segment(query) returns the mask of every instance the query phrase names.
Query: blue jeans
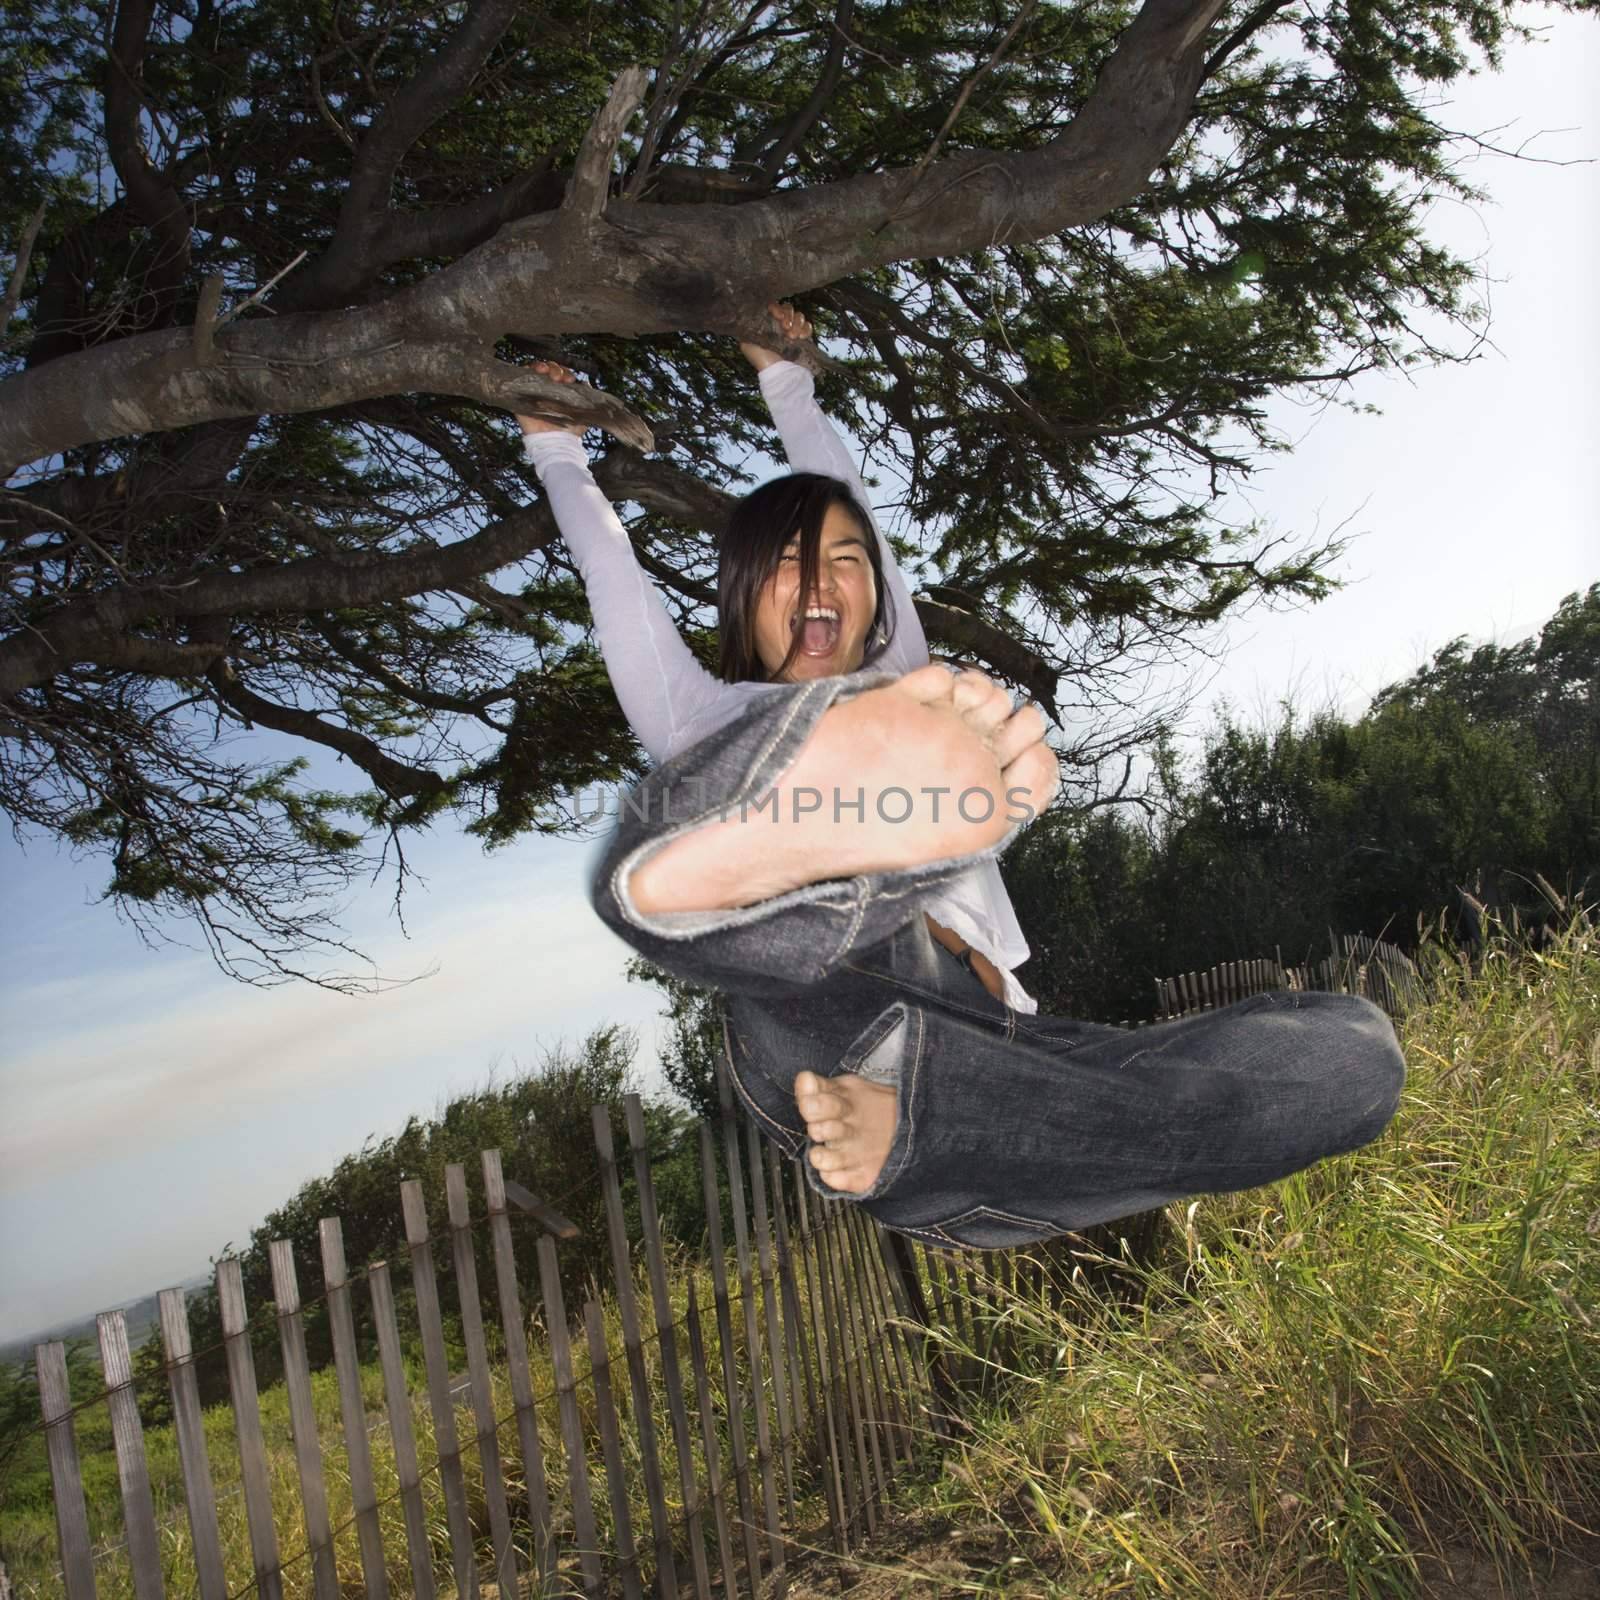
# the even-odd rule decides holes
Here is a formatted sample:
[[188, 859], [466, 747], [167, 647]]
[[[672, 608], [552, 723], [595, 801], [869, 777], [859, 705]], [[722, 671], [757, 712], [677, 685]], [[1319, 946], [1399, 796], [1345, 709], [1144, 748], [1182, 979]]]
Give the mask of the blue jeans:
[[[947, 1249], [1021, 1245], [1198, 1194], [1240, 1190], [1272, 1181], [1375, 1139], [1396, 1111], [1405, 1063], [1388, 1017], [1366, 999], [1329, 993], [1275, 993], [1137, 1031], [1015, 1011], [990, 995], [969, 966], [931, 938], [923, 911], [932, 890], [976, 861], [1000, 853], [1025, 823], [986, 851], [930, 866], [819, 882], [737, 910], [643, 915], [629, 893], [630, 873], [679, 833], [747, 807], [748, 827], [761, 825], [756, 803], [779, 783], [829, 705], [893, 680], [892, 674], [865, 672], [776, 689], [722, 729], [656, 769], [620, 807], [618, 826], [595, 872], [591, 898], [604, 922], [656, 965], [726, 994], [726, 1057], [736, 1091], [766, 1136], [801, 1162], [809, 1184], [823, 1196], [855, 1200], [887, 1226]], [[897, 1125], [886, 1163], [868, 1191], [847, 1195], [830, 1187], [807, 1158], [808, 1139], [794, 1099], [794, 1077], [806, 1069], [824, 1078], [851, 1072], [897, 1086]]]

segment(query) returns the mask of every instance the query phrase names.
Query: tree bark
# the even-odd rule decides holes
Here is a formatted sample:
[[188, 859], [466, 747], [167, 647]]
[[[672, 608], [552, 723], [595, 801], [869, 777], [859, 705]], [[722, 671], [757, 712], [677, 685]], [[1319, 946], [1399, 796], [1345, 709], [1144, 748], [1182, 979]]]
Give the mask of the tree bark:
[[503, 408], [574, 416], [648, 449], [649, 431], [608, 398], [569, 387], [561, 397], [531, 373], [494, 361], [493, 342], [503, 334], [707, 332], [771, 340], [754, 306], [896, 261], [967, 253], [1003, 242], [1022, 242], [1092, 221], [1135, 196], [1183, 128], [1206, 64], [1206, 35], [1224, 0], [1147, 0], [1116, 46], [1084, 106], [1055, 141], [1026, 153], [965, 152], [897, 171], [786, 191], [737, 207], [609, 202], [586, 171], [578, 203], [511, 223], [448, 268], [374, 306], [243, 321], [217, 337], [210, 364], [199, 362], [187, 331], [140, 335], [49, 362], [0, 384], [0, 462], [19, 465], [95, 440], [171, 429], [226, 417], [316, 410], [392, 392], [421, 390], [460, 396]]

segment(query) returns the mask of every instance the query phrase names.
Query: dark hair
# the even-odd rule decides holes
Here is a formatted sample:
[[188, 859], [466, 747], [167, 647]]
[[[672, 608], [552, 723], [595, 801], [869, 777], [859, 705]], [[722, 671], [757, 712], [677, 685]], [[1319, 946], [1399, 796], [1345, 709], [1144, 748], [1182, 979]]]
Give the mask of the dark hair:
[[718, 604], [721, 677], [728, 682], [778, 680], [800, 651], [803, 636], [798, 628], [777, 671], [769, 673], [756, 648], [755, 617], [760, 594], [777, 569], [790, 542], [798, 538], [802, 597], [810, 594], [816, 584], [823, 522], [830, 507], [838, 506], [850, 513], [862, 532], [875, 583], [877, 601], [862, 665], [868, 665], [885, 651], [893, 633], [893, 614], [884, 579], [881, 550], [869, 515], [845, 481], [820, 473], [795, 472], [772, 480], [748, 494], [734, 508], [719, 543]]

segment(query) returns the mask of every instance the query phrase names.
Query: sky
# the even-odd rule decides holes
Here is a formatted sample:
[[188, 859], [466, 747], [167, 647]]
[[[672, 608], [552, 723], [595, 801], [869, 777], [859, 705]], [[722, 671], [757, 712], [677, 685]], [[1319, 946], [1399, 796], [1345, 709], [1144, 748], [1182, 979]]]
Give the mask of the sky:
[[[407, 847], [424, 882], [407, 897], [407, 939], [391, 917], [389, 884], [352, 895], [345, 926], [382, 971], [419, 980], [376, 996], [346, 997], [300, 985], [259, 991], [225, 979], [201, 952], [148, 947], [98, 899], [105, 869], [41, 842], [0, 847], [0, 1343], [191, 1278], [312, 1176], [458, 1092], [538, 1062], [545, 1051], [611, 1021], [638, 1028], [642, 1089], [657, 1090], [658, 991], [622, 977], [629, 951], [593, 915], [585, 890], [596, 841], [526, 840], [492, 854], [444, 830]], [[1481, 154], [1466, 169], [1491, 202], [1438, 207], [1433, 237], [1484, 262], [1494, 315], [1489, 342], [1471, 363], [1361, 381], [1354, 395], [1381, 415], [1275, 406], [1272, 421], [1296, 448], [1265, 466], [1231, 510], [1297, 540], [1341, 526], [1352, 541], [1336, 570], [1348, 587], [1312, 608], [1249, 614], [1211, 641], [1218, 660], [1196, 699], [1195, 728], [1225, 703], [1247, 718], [1269, 715], [1283, 698], [1359, 712], [1376, 688], [1408, 673], [1456, 634], [1510, 642], [1539, 626], [1567, 594], [1600, 579], [1600, 311], [1593, 288], [1600, 245], [1600, 122], [1591, 97], [1600, 76], [1600, 24], [1531, 10], [1549, 42], [1509, 49], [1503, 75], [1483, 74], [1451, 89], [1449, 121], [1542, 162]]]

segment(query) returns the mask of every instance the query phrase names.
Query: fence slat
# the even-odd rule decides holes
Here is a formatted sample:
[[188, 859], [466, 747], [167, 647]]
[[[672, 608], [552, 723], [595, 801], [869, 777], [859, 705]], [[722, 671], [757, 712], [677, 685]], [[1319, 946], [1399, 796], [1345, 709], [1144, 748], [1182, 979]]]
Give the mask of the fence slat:
[[626, 1600], [643, 1600], [636, 1542], [633, 1534], [625, 1467], [621, 1451], [619, 1425], [610, 1383], [610, 1361], [602, 1313], [596, 1300], [585, 1300], [583, 1314], [591, 1377], [601, 1437], [613, 1531], [612, 1539]]
[[256, 1590], [263, 1600], [282, 1600], [281, 1568], [272, 1505], [269, 1472], [259, 1410], [259, 1401], [239, 1260], [229, 1257], [216, 1264], [216, 1284], [235, 1429], [241, 1463], [241, 1476], [251, 1548]]
[[474, 1547], [442, 1325], [442, 1320], [425, 1203], [420, 1182], [410, 1178], [401, 1184], [402, 1209], [424, 1359], [428, 1394], [458, 1595], [477, 1600], [479, 1589]]
[[773, 1585], [780, 1590], [784, 1587], [785, 1552], [776, 1482], [761, 1334], [756, 1306], [745, 1201], [745, 1185], [731, 1081], [726, 1064], [717, 1062], [723, 1149], [729, 1184], [730, 1202], [750, 1386], [750, 1402], [756, 1426], [756, 1460], [765, 1519]]
[[499, 1449], [496, 1414], [482, 1320], [464, 1168], [460, 1163], [449, 1163], [445, 1168], [447, 1204], [453, 1265], [457, 1287], [463, 1339], [465, 1345], [478, 1452], [483, 1475], [484, 1494], [488, 1510], [496, 1582], [502, 1596], [519, 1594], [520, 1589]]
[[826, 1468], [838, 1506], [838, 1554], [848, 1554], [852, 1540], [850, 1508], [854, 1497], [853, 1465], [847, 1445], [848, 1423], [830, 1321], [825, 1314], [821, 1289], [823, 1278], [816, 1241], [816, 1228], [810, 1220], [811, 1201], [808, 1182], [797, 1161], [792, 1164], [792, 1183], [798, 1222], [798, 1256], [807, 1274], [804, 1300], [809, 1313], [820, 1390], [827, 1427]]
[[547, 1333], [555, 1375], [576, 1540], [585, 1593], [600, 1593], [603, 1585], [582, 1426], [576, 1391], [568, 1328], [553, 1237], [547, 1231], [538, 1238], [537, 1249]]
[[778, 1423], [777, 1457], [782, 1469], [785, 1514], [791, 1527], [797, 1522], [793, 1469], [793, 1423], [790, 1409], [785, 1347], [774, 1284], [773, 1240], [769, 1226], [762, 1147], [765, 1143], [751, 1118], [743, 1118], [751, 1193], [756, 1247], [756, 1268], [759, 1276], [767, 1339], [768, 1359]]
[[124, 1512], [124, 1530], [137, 1600], [160, 1600], [164, 1593], [160, 1547], [140, 1419], [132, 1381], [131, 1356], [123, 1313], [116, 1311], [98, 1314], [96, 1323]]
[[875, 1422], [874, 1433], [881, 1441], [890, 1467], [889, 1478], [894, 1476], [899, 1464], [901, 1433], [895, 1424], [893, 1393], [884, 1359], [883, 1340], [877, 1323], [874, 1293], [863, 1272], [855, 1235], [860, 1212], [856, 1205], [848, 1204], [838, 1213], [839, 1227], [837, 1242], [847, 1289], [849, 1311], [855, 1330], [855, 1350], [863, 1371], [863, 1384]]
[[433, 1600], [436, 1593], [430, 1536], [422, 1493], [411, 1403], [400, 1344], [388, 1262], [370, 1264], [367, 1273], [385, 1395], [385, 1404], [405, 1526], [414, 1600]]
[[[912, 1326], [927, 1328], [927, 1304], [911, 1253], [911, 1241], [868, 1218], [863, 1219], [866, 1251], [877, 1260], [874, 1271], [880, 1285], [880, 1298], [886, 1309], [886, 1315], [898, 1321], [892, 1332], [895, 1363], [906, 1405], [908, 1434], [915, 1439], [922, 1424], [912, 1421], [912, 1416], [927, 1418], [933, 1410], [929, 1397], [934, 1383], [926, 1349], [920, 1350], [912, 1345]], [[921, 1306], [923, 1315], [919, 1320], [916, 1307]]]
[[169, 1288], [158, 1295], [158, 1308], [189, 1524], [198, 1591], [202, 1600], [226, 1600], [228, 1589], [221, 1548], [215, 1494], [205, 1437], [183, 1289]]
[[887, 1457], [888, 1472], [879, 1478], [886, 1487], [898, 1466], [898, 1432], [893, 1425], [891, 1399], [882, 1362], [882, 1342], [869, 1314], [872, 1308], [872, 1295], [861, 1273], [859, 1260], [853, 1244], [854, 1223], [859, 1214], [856, 1205], [847, 1202], [837, 1214], [836, 1246], [840, 1254], [841, 1275], [846, 1287], [846, 1308], [853, 1330], [852, 1348], [861, 1369], [863, 1392], [867, 1399], [874, 1449]]
[[319, 1600], [339, 1600], [339, 1590], [319, 1438], [317, 1430], [297, 1278], [290, 1240], [280, 1239], [269, 1242], [269, 1258], [292, 1435], [315, 1592]]
[[728, 1522], [725, 1487], [721, 1469], [721, 1446], [718, 1436], [706, 1362], [700, 1312], [692, 1271], [689, 1284], [687, 1321], [691, 1368], [697, 1401], [696, 1411], [700, 1421], [707, 1478], [707, 1491], [712, 1509], [725, 1597], [738, 1594], [736, 1559]]
[[672, 1309], [653, 1182], [649, 1164], [642, 1101], [637, 1093], [624, 1096], [625, 1121], [633, 1162], [662, 1372], [669, 1408], [697, 1600], [711, 1600], [710, 1577], [705, 1551], [700, 1492], [695, 1470], [691, 1437], [685, 1406]]
[[853, 1447], [853, 1461], [847, 1454], [846, 1461], [855, 1468], [855, 1477], [848, 1486], [847, 1523], [854, 1525], [858, 1514], [864, 1515], [869, 1536], [876, 1528], [876, 1483], [869, 1463], [866, 1420], [843, 1300], [844, 1295], [832, 1248], [836, 1208], [849, 1202], [817, 1200], [818, 1220], [811, 1233], [817, 1268], [816, 1284], [821, 1290], [823, 1321], [830, 1343], [831, 1358], [842, 1401], [840, 1409], [849, 1422], [849, 1447]]
[[52, 1341], [35, 1347], [35, 1367], [52, 1489], [66, 1600], [95, 1600], [96, 1588], [90, 1536], [77, 1449], [64, 1342]]
[[557, 1567], [543, 1448], [533, 1390], [523, 1313], [500, 1151], [486, 1149], [481, 1156], [501, 1316], [533, 1537], [539, 1593], [547, 1591], [554, 1584]]
[[869, 1215], [857, 1207], [851, 1214], [852, 1249], [858, 1260], [873, 1324], [873, 1340], [877, 1347], [901, 1458], [909, 1464], [915, 1448], [911, 1409], [918, 1399], [907, 1367], [907, 1352], [903, 1349], [904, 1331], [888, 1282], [884, 1263], [874, 1237], [881, 1229]]
[[365, 1591], [369, 1600], [387, 1600], [389, 1592], [359, 1365], [341, 1223], [337, 1216], [319, 1220], [319, 1239], [341, 1417]]
[[759, 1533], [741, 1393], [738, 1381], [727, 1280], [717, 1164], [710, 1120], [702, 1120], [698, 1128], [703, 1194], [709, 1240], [708, 1245], [724, 1392], [724, 1399], [746, 1566], [748, 1593], [758, 1594], [762, 1581]]
[[985, 1376], [991, 1326], [982, 1309], [987, 1305], [978, 1274], [977, 1252], [968, 1250], [956, 1252], [952, 1259], [951, 1268], [953, 1277], [959, 1267], [965, 1281], [959, 1292], [969, 1314], [974, 1354], [971, 1376], [972, 1381], [981, 1383]]
[[598, 1157], [618, 1310], [623, 1332], [624, 1347], [656, 1559], [656, 1586], [662, 1600], [673, 1600], [677, 1587], [670, 1521], [661, 1470], [651, 1394], [644, 1358], [632, 1263], [614, 1145], [610, 1106], [600, 1103], [592, 1107], [592, 1127]]
[[801, 1310], [795, 1253], [784, 1192], [783, 1175], [786, 1170], [800, 1181], [797, 1162], [780, 1159], [774, 1147], [765, 1145], [778, 1247], [778, 1268], [785, 1313], [785, 1326], [790, 1335], [791, 1392], [794, 1396], [797, 1415], [801, 1412], [803, 1391], [804, 1416], [796, 1425], [802, 1430], [811, 1429], [814, 1446], [808, 1453], [822, 1482], [834, 1548], [840, 1552], [845, 1548], [842, 1504], [838, 1496], [838, 1475], [830, 1444], [834, 1434], [831, 1400], [824, 1383], [821, 1392], [821, 1405], [810, 1354], [810, 1333]]
[[[957, 1352], [971, 1345], [964, 1319], [964, 1312], [955, 1273], [954, 1257], [950, 1252], [924, 1244], [921, 1250], [939, 1323], [952, 1336]], [[948, 1379], [953, 1393], [959, 1394], [959, 1384], [966, 1362], [955, 1359], [955, 1353], [946, 1348], [945, 1355]]]

